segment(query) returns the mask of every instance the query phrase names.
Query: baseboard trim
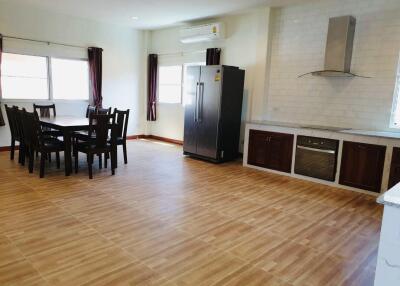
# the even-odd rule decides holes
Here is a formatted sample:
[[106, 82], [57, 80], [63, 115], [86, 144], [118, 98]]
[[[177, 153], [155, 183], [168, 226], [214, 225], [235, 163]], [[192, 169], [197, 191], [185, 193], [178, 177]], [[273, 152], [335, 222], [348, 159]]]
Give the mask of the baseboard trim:
[[129, 135], [131, 136], [127, 136], [127, 140], [136, 140], [141, 138], [143, 138], [141, 137], [145, 135]]
[[[183, 141], [174, 139], [168, 138], [152, 135], [129, 135], [131, 136], [127, 136], [127, 140], [147, 139], [155, 140], [178, 145], [183, 145]], [[0, 147], [0, 152], [6, 152], [11, 151], [11, 146], [2, 146], [4, 147]], [[19, 150], [19, 146], [15, 146], [15, 150]]]
[[183, 145], [183, 141], [174, 139], [168, 138], [152, 135], [130, 135], [132, 136], [127, 136], [128, 141], [129, 140], [144, 139], [148, 139], [160, 141], [173, 144], [179, 145]]
[[[6, 152], [11, 151], [11, 146], [2, 146], [4, 147], [0, 147], [0, 152]], [[15, 146], [15, 150], [19, 150], [19, 146]]]

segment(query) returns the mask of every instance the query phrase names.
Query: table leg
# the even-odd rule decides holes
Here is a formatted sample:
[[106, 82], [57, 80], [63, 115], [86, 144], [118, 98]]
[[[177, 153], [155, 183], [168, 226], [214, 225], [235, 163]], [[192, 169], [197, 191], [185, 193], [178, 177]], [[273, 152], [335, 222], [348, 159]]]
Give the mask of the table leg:
[[72, 169], [72, 165], [71, 146], [71, 135], [69, 131], [65, 131], [63, 132], [64, 142], [64, 151], [65, 169], [65, 175], [68, 176], [71, 174]]

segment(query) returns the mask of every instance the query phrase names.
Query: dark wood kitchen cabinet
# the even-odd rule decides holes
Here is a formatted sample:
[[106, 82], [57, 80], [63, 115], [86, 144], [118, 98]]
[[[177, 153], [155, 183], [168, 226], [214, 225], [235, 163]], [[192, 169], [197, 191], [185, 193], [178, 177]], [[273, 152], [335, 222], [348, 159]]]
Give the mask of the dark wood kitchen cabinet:
[[386, 150], [386, 146], [376, 145], [362, 143], [343, 141], [343, 147], [339, 182], [340, 184], [349, 186], [374, 192], [380, 192], [382, 179], [385, 156]]
[[392, 157], [390, 171], [389, 180], [388, 189], [392, 188], [393, 186], [400, 182], [400, 148], [396, 147], [394, 147]]
[[292, 158], [294, 135], [290, 134], [271, 132], [256, 130], [250, 130], [248, 150], [248, 164], [280, 171], [289, 173], [291, 172]]

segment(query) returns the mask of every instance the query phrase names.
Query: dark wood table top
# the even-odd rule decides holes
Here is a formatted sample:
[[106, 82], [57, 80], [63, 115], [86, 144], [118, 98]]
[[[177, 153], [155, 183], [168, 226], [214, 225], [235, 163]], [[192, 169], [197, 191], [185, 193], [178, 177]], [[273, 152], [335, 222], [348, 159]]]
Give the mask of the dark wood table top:
[[55, 116], [57, 117], [44, 118], [40, 118], [41, 124], [44, 126], [62, 130], [72, 130], [70, 131], [78, 130], [87, 129], [89, 125], [89, 119], [84, 117], [64, 116]]

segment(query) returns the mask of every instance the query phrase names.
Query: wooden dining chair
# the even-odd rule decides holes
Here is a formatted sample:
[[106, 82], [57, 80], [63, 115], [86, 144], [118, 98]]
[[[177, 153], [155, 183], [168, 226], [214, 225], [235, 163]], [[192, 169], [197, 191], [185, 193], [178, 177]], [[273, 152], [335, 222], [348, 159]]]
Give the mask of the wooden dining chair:
[[97, 109], [96, 106], [94, 106], [88, 105], [86, 111], [86, 118], [89, 118], [91, 114], [95, 114]]
[[9, 124], [10, 132], [11, 136], [10, 155], [10, 160], [14, 160], [16, 146], [15, 145], [17, 141], [19, 144], [19, 153], [18, 162], [23, 165], [24, 165], [25, 161], [24, 139], [22, 131], [22, 126], [19, 121], [20, 121], [20, 117], [19, 110], [17, 106], [9, 107], [9, 106], [5, 104], [5, 108]]
[[40, 153], [40, 178], [44, 177], [45, 164], [46, 158], [50, 153], [56, 153], [56, 158], [57, 168], [60, 169], [60, 152], [64, 150], [64, 143], [57, 138], [44, 136], [42, 130], [37, 112], [28, 112], [23, 108], [22, 120], [23, 124], [23, 130], [25, 138], [25, 144], [30, 153], [28, 154], [29, 160], [29, 172], [33, 174], [34, 160], [34, 152], [37, 151]]
[[10, 160], [14, 160], [15, 148], [15, 144], [18, 139], [18, 135], [16, 131], [16, 127], [15, 116], [13, 109], [6, 104], [5, 105], [6, 115], [7, 115], [9, 126], [11, 136], [10, 153]]
[[96, 112], [97, 114], [104, 115], [110, 115], [112, 110], [111, 106], [110, 108], [103, 108], [97, 107]]
[[[41, 118], [45, 118], [56, 117], [56, 107], [54, 103], [53, 104], [43, 105], [35, 104], [34, 102], [33, 106], [34, 112], [38, 113], [39, 117]], [[50, 128], [43, 128], [43, 136], [48, 137], [53, 137], [55, 138], [63, 136], [63, 133], [57, 130], [54, 130]], [[48, 154], [48, 159], [50, 163], [51, 161], [51, 154]]]
[[44, 105], [34, 104], [33, 105], [34, 112], [37, 112], [40, 117], [44, 117], [46, 118], [54, 116], [55, 118], [56, 114], [56, 109], [55, 104]]
[[126, 165], [128, 163], [127, 156], [127, 130], [128, 126], [129, 114], [130, 110], [128, 109], [125, 111], [114, 109], [114, 113], [116, 129], [116, 142], [117, 146], [122, 145], [123, 146], [123, 150], [124, 162]]
[[[88, 137], [83, 140], [77, 139], [74, 143], [75, 171], [78, 174], [79, 162], [79, 158], [78, 156], [79, 152], [87, 154], [88, 169], [89, 173], [89, 178], [92, 179], [93, 177], [93, 166], [94, 155], [98, 155], [100, 159], [103, 154], [111, 154], [111, 167], [112, 175], [116, 174], [115, 173], [115, 169], [116, 163], [115, 164], [116, 156], [115, 152], [116, 150], [116, 145], [115, 138], [116, 140], [115, 124], [114, 115], [98, 114], [92, 114], [89, 119], [89, 128]], [[92, 134], [97, 134], [93, 137]]]

